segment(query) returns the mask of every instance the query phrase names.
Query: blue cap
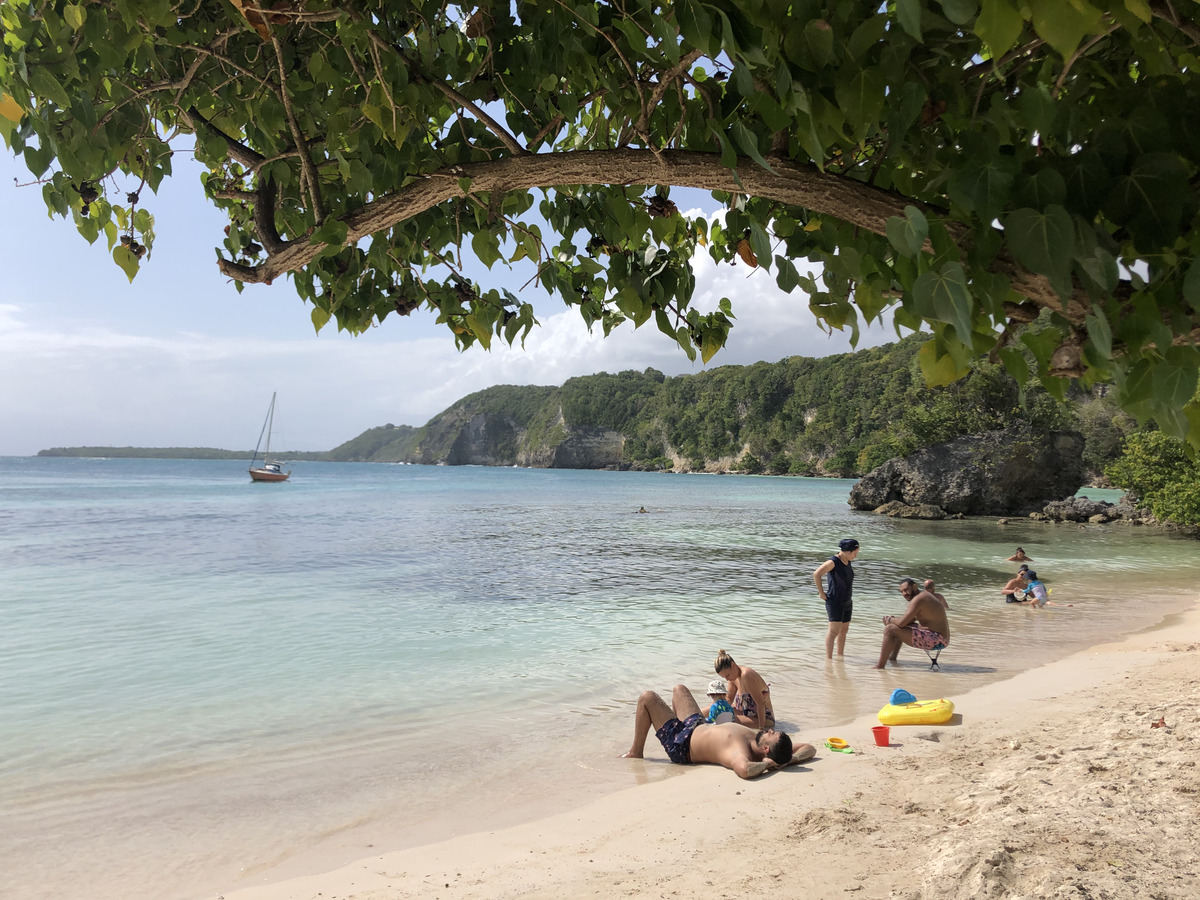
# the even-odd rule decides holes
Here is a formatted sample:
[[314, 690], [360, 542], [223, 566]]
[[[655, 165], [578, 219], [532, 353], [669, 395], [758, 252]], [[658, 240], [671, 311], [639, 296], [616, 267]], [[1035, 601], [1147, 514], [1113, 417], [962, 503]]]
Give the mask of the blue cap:
[[859, 543], [856, 539], [850, 538], [844, 538], [839, 543], [839, 550], [846, 552], [850, 552], [859, 548]]

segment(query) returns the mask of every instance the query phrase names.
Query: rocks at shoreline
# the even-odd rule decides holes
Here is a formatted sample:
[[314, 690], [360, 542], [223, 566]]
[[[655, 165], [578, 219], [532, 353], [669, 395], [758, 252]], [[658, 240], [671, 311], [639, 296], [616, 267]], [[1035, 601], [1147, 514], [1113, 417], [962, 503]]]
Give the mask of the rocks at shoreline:
[[1084, 482], [1082, 455], [1084, 439], [1077, 431], [1058, 431], [1032, 435], [1027, 430], [1013, 428], [967, 436], [919, 450], [907, 457], [891, 459], [862, 478], [851, 490], [849, 502], [853, 508], [899, 517], [932, 519], [973, 515], [1026, 515], [1039, 512], [1049, 503], [1072, 497]]
[[1149, 510], [1138, 508], [1126, 498], [1122, 498], [1117, 504], [1094, 500], [1084, 497], [1072, 497], [1062, 500], [1049, 502], [1040, 512], [1032, 513], [1031, 518], [1044, 521], [1101, 524], [1116, 522], [1135, 525], [1157, 525], [1157, 520]]

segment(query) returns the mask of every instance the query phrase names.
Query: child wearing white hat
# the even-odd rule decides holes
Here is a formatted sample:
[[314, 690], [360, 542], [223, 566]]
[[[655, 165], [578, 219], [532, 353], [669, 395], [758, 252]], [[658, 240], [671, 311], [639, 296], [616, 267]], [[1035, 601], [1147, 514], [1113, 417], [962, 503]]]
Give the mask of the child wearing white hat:
[[734, 711], [727, 698], [727, 687], [724, 680], [718, 678], [711, 681], [707, 692], [709, 697], [713, 701], [708, 711], [707, 720], [708, 724], [719, 724], [735, 721]]

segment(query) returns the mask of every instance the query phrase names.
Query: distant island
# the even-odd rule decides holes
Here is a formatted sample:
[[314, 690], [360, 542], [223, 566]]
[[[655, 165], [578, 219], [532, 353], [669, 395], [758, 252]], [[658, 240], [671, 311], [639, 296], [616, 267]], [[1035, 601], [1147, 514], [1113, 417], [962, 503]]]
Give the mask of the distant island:
[[[675, 471], [734, 472], [857, 477], [892, 458], [960, 436], [1011, 427], [1027, 429], [1032, 437], [1050, 430], [1074, 429], [1085, 435], [1084, 466], [1095, 476], [1118, 454], [1125, 435], [1137, 427], [1107, 396], [1106, 385], [1073, 392], [1060, 404], [1039, 387], [1023, 390], [999, 367], [984, 363], [963, 380], [943, 388], [926, 388], [918, 354], [928, 336], [913, 335], [892, 344], [824, 358], [790, 357], [775, 363], [717, 367], [697, 374], [669, 377], [652, 368], [571, 378], [561, 386], [496, 386], [466, 396], [419, 427], [389, 424], [373, 428], [327, 452], [280, 452], [280, 459], [301, 460]], [[38, 456], [249, 459], [252, 453], [205, 448], [139, 448], [83, 447], [42, 450]]]
[[[42, 457], [107, 458], [205, 459], [240, 459], [249, 460], [253, 454], [252, 450], [236, 451], [202, 447], [180, 448], [100, 447], [78, 447], [54, 448], [38, 451], [37, 456]], [[327, 460], [331, 457], [328, 451], [291, 451], [272, 454], [290, 460]]]

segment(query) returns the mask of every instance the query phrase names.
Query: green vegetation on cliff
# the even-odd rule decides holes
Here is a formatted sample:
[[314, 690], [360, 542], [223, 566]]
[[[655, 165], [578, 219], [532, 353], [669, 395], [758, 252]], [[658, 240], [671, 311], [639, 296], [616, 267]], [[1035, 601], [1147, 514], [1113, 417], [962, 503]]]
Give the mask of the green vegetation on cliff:
[[390, 424], [369, 429], [358, 436], [336, 447], [328, 453], [327, 458], [333, 461], [394, 461], [404, 459], [411, 455], [419, 437], [419, 429], [406, 425], [395, 426]]
[[[640, 468], [681, 468], [851, 476], [864, 473], [890, 458], [963, 435], [1015, 425], [1027, 427], [1033, 436], [1050, 429], [1079, 429], [1086, 437], [1085, 465], [1098, 473], [1117, 455], [1122, 441], [1135, 424], [1104, 395], [1080, 392], [1061, 405], [1038, 386], [1024, 390], [999, 366], [981, 365], [969, 377], [943, 388], [926, 388], [917, 353], [928, 337], [914, 335], [895, 343], [854, 353], [816, 359], [793, 356], [776, 363], [718, 367], [698, 374], [668, 378], [654, 369], [571, 378], [559, 388], [501, 386], [469, 395], [425, 425], [412, 460], [454, 462], [452, 451], [470, 425], [475, 455], [508, 464], [544, 455], [574, 430], [601, 429], [624, 436], [620, 464]], [[501, 428], [505, 446], [487, 445], [487, 433]]]

